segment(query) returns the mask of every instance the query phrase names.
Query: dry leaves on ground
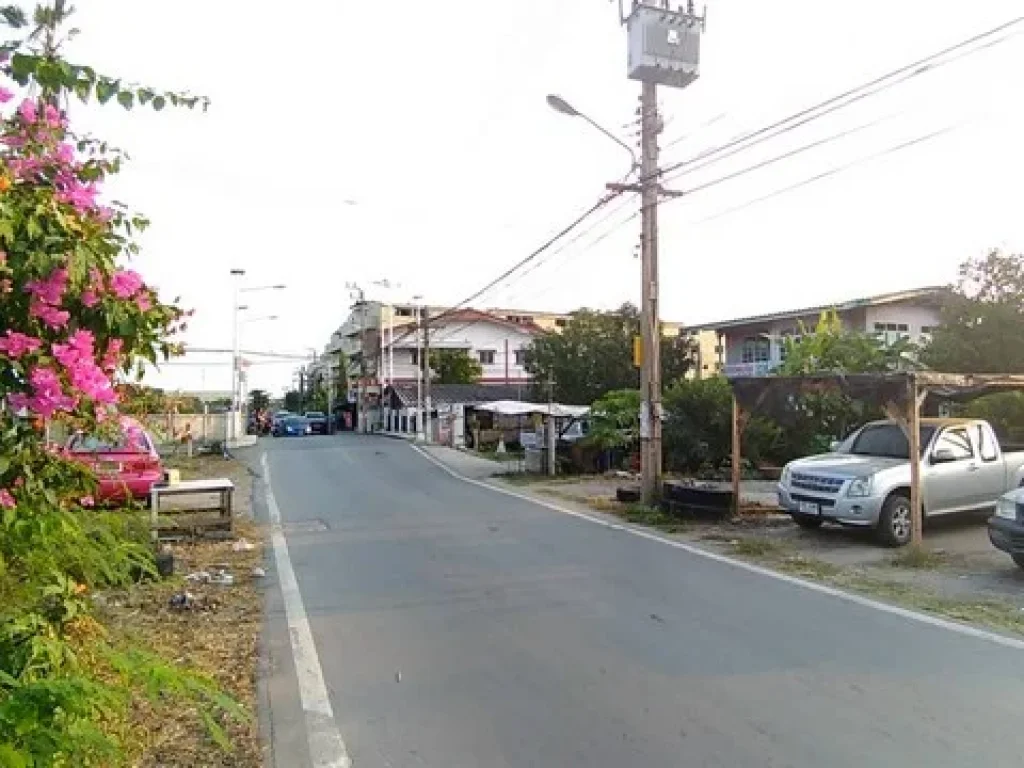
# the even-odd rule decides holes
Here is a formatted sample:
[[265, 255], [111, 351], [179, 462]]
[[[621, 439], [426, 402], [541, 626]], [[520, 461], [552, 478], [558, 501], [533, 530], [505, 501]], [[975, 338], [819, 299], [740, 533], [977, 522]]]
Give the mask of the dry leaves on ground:
[[[183, 541], [169, 545], [174, 557], [175, 576], [163, 581], [135, 586], [129, 591], [104, 595], [102, 601], [105, 622], [112, 631], [151, 649], [180, 666], [207, 675], [252, 715], [250, 721], [241, 723], [226, 718], [221, 722], [234, 749], [227, 753], [215, 744], [195, 710], [174, 701], [155, 706], [140, 700], [133, 710], [133, 725], [145, 742], [143, 752], [136, 764], [141, 767], [228, 766], [235, 768], [256, 768], [264, 764], [258, 729], [256, 679], [263, 608], [263, 552], [264, 530], [244, 517], [236, 517], [233, 535], [223, 540]], [[236, 514], [248, 515], [251, 482], [244, 465], [217, 457], [190, 461], [187, 471], [190, 476], [229, 476], [236, 482]], [[186, 576], [199, 572], [214, 573], [221, 569], [233, 577], [233, 584], [226, 585], [189, 581]], [[193, 600], [186, 609], [171, 607], [171, 597], [187, 592]]]

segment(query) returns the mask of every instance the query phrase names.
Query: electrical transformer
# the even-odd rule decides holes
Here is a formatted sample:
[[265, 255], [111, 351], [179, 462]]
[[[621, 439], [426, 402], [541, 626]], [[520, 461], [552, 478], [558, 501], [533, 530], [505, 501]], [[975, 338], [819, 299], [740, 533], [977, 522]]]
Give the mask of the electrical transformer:
[[628, 44], [627, 72], [630, 79], [678, 88], [684, 88], [698, 78], [699, 70], [700, 38], [703, 26], [703, 19], [681, 10], [677, 11], [637, 3], [626, 20]]

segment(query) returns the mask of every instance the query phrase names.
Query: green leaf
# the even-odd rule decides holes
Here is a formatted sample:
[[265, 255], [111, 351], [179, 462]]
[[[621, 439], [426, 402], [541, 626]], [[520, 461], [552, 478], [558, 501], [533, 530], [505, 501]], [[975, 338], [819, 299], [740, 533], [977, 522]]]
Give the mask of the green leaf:
[[0, 767], [5, 768], [28, 768], [29, 764], [28, 760], [22, 752], [18, 751], [12, 746], [8, 744], [0, 744]]
[[140, 104], [145, 105], [152, 101], [155, 95], [151, 89], [145, 88], [140, 88], [137, 92], [137, 97]]
[[4, 456], [0, 456], [0, 476], [6, 473], [10, 467], [10, 461], [8, 457]]
[[35, 72], [39, 62], [39, 57], [19, 53], [15, 53], [11, 58], [10, 71], [11, 76], [18, 84], [23, 86], [28, 84], [29, 79]]
[[154, 110], [159, 111], [163, 110], [166, 105], [166, 98], [161, 95], [157, 95], [153, 100], [153, 106]]
[[130, 110], [134, 105], [134, 95], [131, 91], [123, 90], [118, 93], [117, 98], [120, 105], [126, 109]]
[[106, 78], [102, 78], [97, 82], [96, 89], [97, 99], [101, 105], [109, 102], [114, 96], [117, 91], [117, 84]]
[[73, 89], [76, 96], [83, 102], [87, 102], [92, 92], [92, 84], [88, 79], [83, 79], [77, 81], [74, 85]]

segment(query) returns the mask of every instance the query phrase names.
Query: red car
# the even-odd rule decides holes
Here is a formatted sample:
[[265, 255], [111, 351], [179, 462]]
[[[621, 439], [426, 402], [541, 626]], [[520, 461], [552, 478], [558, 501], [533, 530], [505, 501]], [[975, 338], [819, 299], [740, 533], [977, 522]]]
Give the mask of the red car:
[[164, 470], [160, 457], [155, 449], [152, 437], [138, 424], [127, 422], [122, 425], [121, 434], [116, 440], [78, 432], [70, 438], [65, 447], [65, 454], [72, 460], [89, 466], [95, 474], [99, 483], [97, 502], [125, 501], [131, 499], [148, 500], [152, 486], [163, 480]]

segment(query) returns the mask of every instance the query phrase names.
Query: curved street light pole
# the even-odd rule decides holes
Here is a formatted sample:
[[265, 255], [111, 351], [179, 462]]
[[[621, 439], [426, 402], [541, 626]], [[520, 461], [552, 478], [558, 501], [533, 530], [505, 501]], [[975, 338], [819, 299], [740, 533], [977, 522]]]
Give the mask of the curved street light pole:
[[547, 94], [546, 99], [547, 104], [556, 111], [567, 116], [580, 118], [624, 149], [629, 154], [631, 161], [631, 173], [640, 167], [640, 163], [635, 150], [622, 140], [584, 113], [578, 110], [562, 98], [554, 94]]

